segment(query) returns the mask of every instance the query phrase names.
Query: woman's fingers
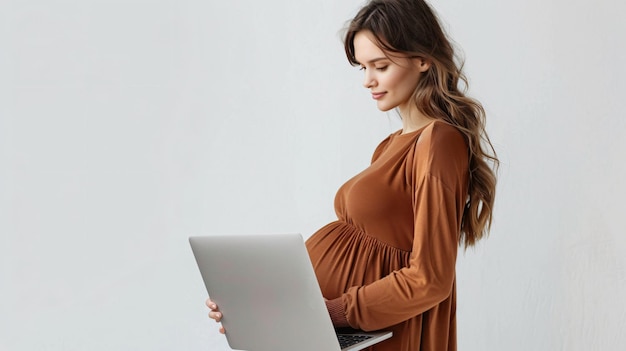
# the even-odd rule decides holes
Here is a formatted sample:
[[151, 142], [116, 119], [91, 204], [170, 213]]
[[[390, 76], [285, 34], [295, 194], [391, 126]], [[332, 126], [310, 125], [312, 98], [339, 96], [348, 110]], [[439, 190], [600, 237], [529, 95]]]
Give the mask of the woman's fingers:
[[217, 310], [217, 305], [209, 298], [208, 298], [205, 303], [206, 303], [207, 307], [208, 307], [212, 310]]
[[208, 313], [209, 318], [213, 319], [217, 322], [219, 322], [221, 321], [222, 315], [220, 312], [214, 311], [212, 311]]
[[208, 299], [207, 299], [205, 303], [211, 310], [208, 314], [209, 318], [213, 319], [217, 322], [221, 321], [222, 315], [219, 311], [217, 306], [212, 300]]
[[[222, 315], [220, 311], [219, 313], [218, 307], [212, 300], [208, 299], [207, 299], [205, 303], [211, 310], [208, 315], [209, 317], [210, 318], [215, 320], [215, 322], [220, 322], [222, 318]], [[220, 325], [219, 331], [221, 334], [225, 334], [225, 329], [221, 326]]]

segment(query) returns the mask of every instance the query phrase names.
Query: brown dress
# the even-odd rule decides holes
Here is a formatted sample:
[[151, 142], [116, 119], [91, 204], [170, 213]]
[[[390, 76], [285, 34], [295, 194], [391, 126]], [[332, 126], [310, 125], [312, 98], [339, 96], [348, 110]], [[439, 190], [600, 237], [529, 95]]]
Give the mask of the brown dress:
[[339, 189], [335, 199], [335, 209], [339, 219], [322, 228], [307, 240], [307, 247], [324, 296], [340, 303], [350, 327], [368, 331], [383, 329], [394, 331], [393, 337], [369, 349], [373, 351], [431, 351], [456, 350], [456, 306], [455, 267], [462, 215], [467, 196], [469, 151], [463, 135], [456, 128], [441, 121], [436, 121], [416, 131], [401, 135], [399, 130], [381, 142], [374, 152], [371, 165], [346, 183]]

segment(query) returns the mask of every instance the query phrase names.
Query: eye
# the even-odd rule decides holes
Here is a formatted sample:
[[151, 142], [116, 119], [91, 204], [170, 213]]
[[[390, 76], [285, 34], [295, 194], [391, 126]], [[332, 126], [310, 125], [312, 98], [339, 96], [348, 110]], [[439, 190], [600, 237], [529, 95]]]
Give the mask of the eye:
[[376, 69], [379, 71], [384, 72], [388, 67], [388, 65], [384, 65], [386, 66], [377, 67]]
[[359, 66], [359, 70], [362, 71], [366, 70], [366, 67], [364, 66]]

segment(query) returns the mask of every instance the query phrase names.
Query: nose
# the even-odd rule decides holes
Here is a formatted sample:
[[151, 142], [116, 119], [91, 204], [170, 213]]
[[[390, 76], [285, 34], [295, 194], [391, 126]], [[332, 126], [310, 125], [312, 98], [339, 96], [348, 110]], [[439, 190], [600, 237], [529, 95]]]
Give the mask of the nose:
[[364, 77], [363, 86], [368, 89], [369, 89], [375, 86], [375, 80], [371, 73], [368, 73], [371, 71], [365, 70], [364, 73]]

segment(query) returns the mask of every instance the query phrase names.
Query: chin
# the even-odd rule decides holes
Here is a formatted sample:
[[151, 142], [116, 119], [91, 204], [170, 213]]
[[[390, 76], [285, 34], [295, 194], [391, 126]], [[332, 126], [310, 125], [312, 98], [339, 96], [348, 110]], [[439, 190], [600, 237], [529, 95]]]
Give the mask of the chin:
[[382, 104], [378, 104], [377, 106], [379, 110], [383, 112], [387, 112], [391, 110], [397, 106], [391, 106]]

